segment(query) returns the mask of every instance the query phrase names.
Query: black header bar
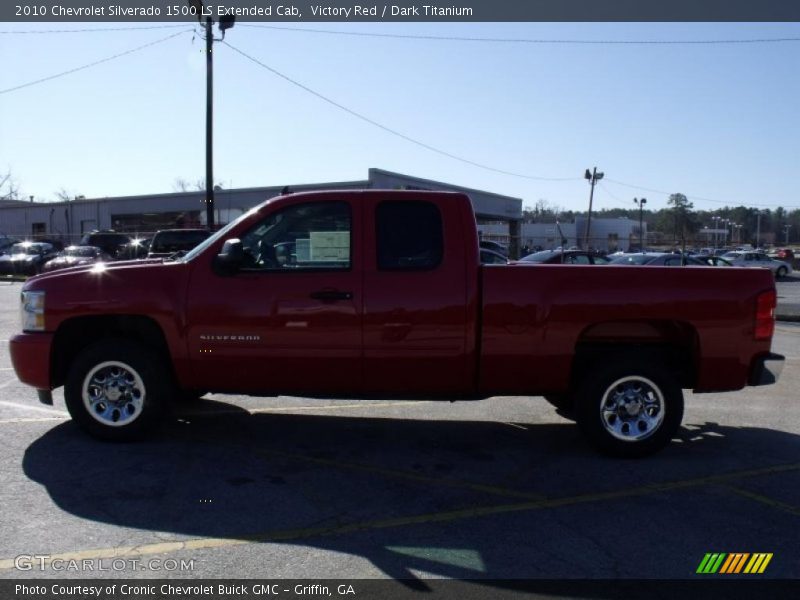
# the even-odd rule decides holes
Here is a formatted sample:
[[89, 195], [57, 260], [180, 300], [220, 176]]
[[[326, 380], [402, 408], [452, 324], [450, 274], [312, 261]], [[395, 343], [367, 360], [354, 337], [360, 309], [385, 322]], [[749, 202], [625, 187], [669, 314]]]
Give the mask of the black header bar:
[[[207, 15], [217, 20], [223, 16], [236, 16], [237, 21], [294, 23], [311, 22], [782, 22], [800, 22], [800, 3], [795, 0], [445, 0], [438, 2], [431, 0], [408, 1], [342, 0], [204, 0]], [[180, 0], [4, 0], [0, 5], [0, 20], [7, 22], [196, 22], [199, 3]]]

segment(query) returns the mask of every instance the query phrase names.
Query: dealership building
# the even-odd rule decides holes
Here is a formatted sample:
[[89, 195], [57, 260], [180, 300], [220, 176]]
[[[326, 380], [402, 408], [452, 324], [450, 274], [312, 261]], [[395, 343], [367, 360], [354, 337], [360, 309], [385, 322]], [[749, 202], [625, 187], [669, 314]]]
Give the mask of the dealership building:
[[[611, 252], [620, 250], [626, 251], [633, 247], [637, 248], [640, 244], [640, 229], [638, 220], [632, 220], [624, 217], [612, 219], [606, 218], [592, 218], [588, 233], [586, 215], [578, 215], [571, 223], [521, 223], [519, 231], [519, 243], [521, 248], [526, 246], [530, 249], [552, 249], [562, 246]], [[504, 223], [479, 225], [484, 238], [504, 242], [510, 239], [509, 227]], [[647, 223], [643, 222], [644, 239], [647, 240]]]
[[[206, 223], [205, 198], [204, 190], [171, 193], [85, 199], [81, 197], [71, 201], [46, 203], [37, 202], [9, 201], [0, 204], [0, 234], [21, 239], [54, 238], [66, 243], [76, 243], [84, 233], [98, 229], [111, 229], [122, 232], [144, 235], [167, 228], [204, 227]], [[216, 224], [226, 224], [263, 201], [287, 191], [295, 192], [319, 190], [361, 190], [370, 189], [459, 191], [469, 196], [480, 227], [489, 223], [501, 225], [505, 233], [503, 237], [511, 243], [518, 241], [520, 225], [522, 221], [522, 199], [401, 174], [371, 167], [366, 180], [283, 185], [268, 187], [229, 189], [217, 189], [215, 193]]]

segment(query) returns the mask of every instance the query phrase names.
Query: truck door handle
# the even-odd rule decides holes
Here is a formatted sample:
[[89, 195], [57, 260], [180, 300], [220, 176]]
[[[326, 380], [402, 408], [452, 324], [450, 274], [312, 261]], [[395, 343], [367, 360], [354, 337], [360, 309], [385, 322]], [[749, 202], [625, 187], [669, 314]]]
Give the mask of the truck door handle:
[[325, 289], [310, 293], [310, 297], [313, 299], [330, 302], [342, 300], [351, 300], [353, 296], [352, 292], [341, 291], [329, 289]]

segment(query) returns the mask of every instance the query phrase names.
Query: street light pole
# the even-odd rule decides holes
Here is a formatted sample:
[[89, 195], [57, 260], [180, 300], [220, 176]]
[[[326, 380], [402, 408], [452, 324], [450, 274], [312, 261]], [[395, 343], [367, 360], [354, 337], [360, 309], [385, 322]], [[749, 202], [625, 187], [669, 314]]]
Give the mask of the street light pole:
[[589, 250], [589, 241], [591, 222], [593, 195], [594, 188], [597, 182], [605, 176], [603, 172], [598, 173], [596, 166], [591, 173], [587, 168], [584, 177], [586, 179], [590, 182], [590, 195], [589, 206], [586, 229], [585, 232], [585, 244], [584, 242], [585, 249]]
[[639, 221], [640, 227], [639, 231], [640, 233], [640, 249], [643, 254], [645, 251], [644, 243], [643, 218], [643, 206], [647, 203], [647, 199], [644, 198], [640, 199], [634, 198], [634, 202], [639, 206], [640, 217]]
[[757, 215], [757, 222], [756, 243], [756, 249], [760, 248], [760, 228], [761, 214], [761, 210], [758, 210]]
[[718, 244], [718, 235], [717, 231], [720, 219], [720, 216], [712, 216], [712, 220], [714, 224], [713, 229], [714, 227], [713, 236], [713, 246], [716, 251]]
[[206, 91], [206, 186], [206, 215], [207, 227], [210, 231], [214, 231], [215, 211], [213, 173], [213, 63], [212, 50], [213, 42], [212, 19], [209, 15], [206, 19], [205, 25], [206, 59], [207, 72]]

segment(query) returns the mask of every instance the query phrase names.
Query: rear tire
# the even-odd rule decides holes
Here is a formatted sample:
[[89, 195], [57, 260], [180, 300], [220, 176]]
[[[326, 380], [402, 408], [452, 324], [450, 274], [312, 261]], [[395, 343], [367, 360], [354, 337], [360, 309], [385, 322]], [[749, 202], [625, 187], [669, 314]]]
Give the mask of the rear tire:
[[776, 278], [782, 278], [786, 276], [788, 271], [785, 267], [781, 267], [777, 270], [776, 274]]
[[621, 359], [619, 363], [607, 368], [599, 368], [587, 373], [576, 393], [576, 415], [579, 426], [588, 439], [600, 452], [613, 456], [629, 458], [643, 457], [661, 450], [675, 435], [682, 421], [684, 404], [682, 391], [673, 372], [657, 363], [658, 358], [653, 358], [651, 363], [633, 359]]
[[140, 439], [151, 433], [159, 423], [170, 389], [168, 385], [170, 379], [165, 369], [146, 346], [123, 339], [106, 339], [98, 342], [84, 349], [70, 366], [65, 385], [65, 400], [70, 415], [81, 428], [96, 438], [113, 441], [128, 441]]

